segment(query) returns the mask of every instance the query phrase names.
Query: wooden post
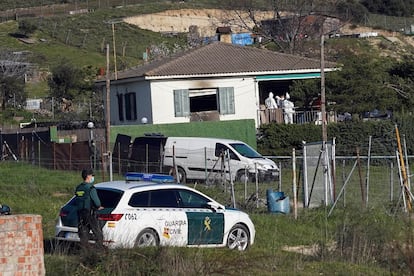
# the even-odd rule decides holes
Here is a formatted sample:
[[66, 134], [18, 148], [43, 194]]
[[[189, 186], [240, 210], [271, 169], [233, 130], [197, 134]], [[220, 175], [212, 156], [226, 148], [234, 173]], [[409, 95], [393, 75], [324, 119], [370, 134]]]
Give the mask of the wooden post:
[[297, 219], [297, 196], [296, 177], [296, 157], [295, 150], [293, 147], [292, 152], [292, 175], [293, 193], [293, 202], [294, 214], [294, 218]]

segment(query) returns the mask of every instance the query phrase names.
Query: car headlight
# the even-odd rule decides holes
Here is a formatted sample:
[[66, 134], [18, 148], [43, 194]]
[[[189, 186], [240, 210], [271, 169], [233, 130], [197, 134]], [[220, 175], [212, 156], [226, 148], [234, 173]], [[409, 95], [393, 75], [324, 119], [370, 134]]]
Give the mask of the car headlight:
[[254, 173], [256, 168], [259, 171], [263, 171], [268, 169], [262, 164], [258, 163], [255, 164], [257, 165], [251, 164], [253, 165], [250, 165], [248, 169], [250, 173]]

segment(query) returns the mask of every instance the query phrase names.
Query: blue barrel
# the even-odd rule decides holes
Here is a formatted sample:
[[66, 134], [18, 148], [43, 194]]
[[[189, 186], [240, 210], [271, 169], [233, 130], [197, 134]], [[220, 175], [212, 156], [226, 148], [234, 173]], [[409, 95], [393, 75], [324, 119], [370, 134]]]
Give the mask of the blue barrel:
[[267, 193], [267, 203], [268, 211], [272, 213], [281, 213], [286, 214], [290, 212], [290, 206], [289, 197], [285, 196], [284, 192], [275, 192], [271, 189], [268, 189], [266, 195]]

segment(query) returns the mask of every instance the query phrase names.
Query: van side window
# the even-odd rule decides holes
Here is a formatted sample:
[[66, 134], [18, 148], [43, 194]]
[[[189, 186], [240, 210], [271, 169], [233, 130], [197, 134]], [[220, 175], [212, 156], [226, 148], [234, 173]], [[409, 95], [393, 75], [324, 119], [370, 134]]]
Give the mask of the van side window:
[[228, 149], [230, 154], [230, 159], [236, 160], [240, 160], [234, 152], [230, 148], [223, 144], [217, 143], [216, 142], [215, 155], [216, 157], [220, 157], [221, 153], [225, 153]]

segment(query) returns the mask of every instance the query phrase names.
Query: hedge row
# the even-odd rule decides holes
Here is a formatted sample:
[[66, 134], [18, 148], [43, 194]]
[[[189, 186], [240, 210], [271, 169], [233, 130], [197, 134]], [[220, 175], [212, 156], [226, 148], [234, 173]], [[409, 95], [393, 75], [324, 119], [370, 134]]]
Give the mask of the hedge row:
[[[411, 155], [414, 151], [414, 117], [410, 115], [401, 115], [399, 116], [394, 116], [392, 120], [375, 120], [363, 121], [359, 120], [353, 121], [328, 124], [327, 129], [328, 142], [336, 141], [336, 156], [355, 156], [357, 151], [362, 155], [367, 155], [369, 151], [373, 155], [394, 155], [398, 148], [396, 131], [398, 130], [403, 151]], [[290, 156], [294, 147], [296, 151], [300, 151], [303, 147], [303, 142], [310, 143], [322, 141], [322, 127], [319, 125], [305, 124], [307, 125], [286, 125], [273, 123], [264, 126], [259, 129], [257, 141], [258, 150], [264, 155], [279, 156]]]

